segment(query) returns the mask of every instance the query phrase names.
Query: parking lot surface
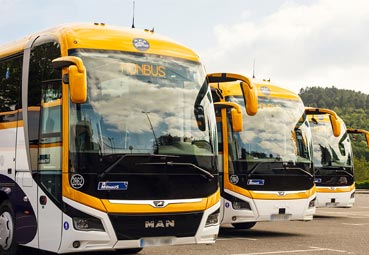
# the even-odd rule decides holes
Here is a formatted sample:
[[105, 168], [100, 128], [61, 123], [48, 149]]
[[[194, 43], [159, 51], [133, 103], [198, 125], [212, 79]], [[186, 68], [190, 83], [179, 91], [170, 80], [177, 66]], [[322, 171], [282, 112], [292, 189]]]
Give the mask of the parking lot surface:
[[329, 255], [342, 254], [369, 254], [369, 192], [361, 191], [356, 194], [356, 202], [353, 208], [318, 208], [313, 221], [305, 222], [296, 221], [294, 222], [259, 222], [251, 230], [237, 230], [231, 227], [222, 228], [217, 241], [214, 245], [192, 245], [161, 247], [149, 247], [144, 249], [138, 254], [145, 255], [162, 255], [166, 254], [175, 255], [200, 255], [211, 254], [250, 255], [289, 254], [304, 255], [325, 254]]

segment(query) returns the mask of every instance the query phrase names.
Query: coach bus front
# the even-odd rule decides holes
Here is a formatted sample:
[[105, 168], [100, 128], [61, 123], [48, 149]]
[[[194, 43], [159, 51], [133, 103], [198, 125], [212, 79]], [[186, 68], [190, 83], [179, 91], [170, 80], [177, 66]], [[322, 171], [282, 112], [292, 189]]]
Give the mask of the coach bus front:
[[[111, 27], [104, 24], [71, 24], [44, 31], [27, 38], [24, 44], [15, 45], [5, 54], [12, 55], [17, 50], [24, 60], [14, 68], [7, 62], [1, 66], [4, 70], [10, 66], [9, 78], [24, 82], [19, 89], [21, 109], [18, 122], [12, 122], [8, 129], [18, 136], [8, 146], [13, 151], [7, 162], [16, 162], [16, 170], [1, 171], [0, 203], [5, 231], [1, 233], [0, 238], [11, 241], [0, 242], [1, 248], [13, 255], [17, 244], [59, 253], [130, 249], [135, 252], [147, 246], [205, 243], [215, 243], [219, 228], [220, 194], [217, 163], [216, 123], [212, 97], [203, 66], [196, 54], [186, 47], [149, 31]], [[19, 94], [11, 93], [8, 98], [15, 98]]]
[[355, 129], [347, 129], [344, 122], [335, 112], [328, 109], [318, 108], [313, 108], [307, 107], [306, 112], [308, 115], [313, 137], [315, 177], [315, 181], [317, 188], [317, 207], [353, 207], [355, 200], [355, 183], [353, 153], [349, 133], [365, 133], [368, 142], [368, 138], [367, 131]]
[[314, 201], [315, 195], [314, 175], [312, 165], [312, 139], [309, 126], [304, 110], [304, 106], [301, 100], [296, 94], [266, 82], [254, 83], [258, 90], [258, 113], [251, 117], [245, 110], [245, 104], [239, 90], [231, 83], [220, 86], [216, 84], [211, 84], [212, 88], [220, 91], [223, 98], [214, 96], [215, 100], [234, 102], [242, 107], [243, 127], [241, 131], [235, 132], [231, 127], [231, 115], [222, 113], [218, 126], [218, 130], [222, 130], [219, 147], [220, 153], [223, 157], [223, 187], [222, 191], [223, 205], [223, 213], [222, 224], [231, 224], [237, 228], [251, 228], [258, 221], [299, 220], [311, 220], [315, 211]]
[[[87, 231], [91, 228], [98, 231], [110, 231], [116, 235], [117, 241], [115, 248], [192, 243], [213, 243], [217, 235], [218, 219], [218, 176], [215, 158], [216, 147], [215, 138], [215, 120], [211, 97], [201, 64], [183, 59], [157, 55], [130, 53], [111, 50], [75, 49], [68, 53], [83, 60], [87, 73], [87, 82], [88, 100], [83, 104], [69, 104], [69, 146], [68, 177], [71, 187], [64, 190], [64, 194], [76, 202], [107, 212], [103, 220], [75, 217], [71, 219], [78, 230]], [[99, 199], [97, 204], [86, 202], [88, 196]]]

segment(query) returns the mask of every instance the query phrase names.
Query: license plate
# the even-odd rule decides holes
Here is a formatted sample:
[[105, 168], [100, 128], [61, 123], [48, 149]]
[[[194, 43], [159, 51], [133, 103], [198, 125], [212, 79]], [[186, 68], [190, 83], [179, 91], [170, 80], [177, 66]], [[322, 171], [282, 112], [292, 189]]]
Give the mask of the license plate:
[[174, 240], [174, 237], [157, 237], [153, 238], [144, 238], [140, 239], [140, 246], [143, 247], [154, 246], [169, 245], [173, 244]]
[[272, 214], [271, 216], [271, 220], [274, 221], [285, 221], [290, 220], [291, 216], [291, 214]]

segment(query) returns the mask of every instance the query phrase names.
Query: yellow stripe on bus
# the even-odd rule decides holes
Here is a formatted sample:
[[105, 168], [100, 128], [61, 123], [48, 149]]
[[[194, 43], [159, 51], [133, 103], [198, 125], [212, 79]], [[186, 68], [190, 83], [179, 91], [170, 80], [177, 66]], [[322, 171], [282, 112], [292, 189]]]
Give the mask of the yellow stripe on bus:
[[350, 192], [354, 190], [355, 190], [355, 184], [350, 185], [352, 186], [342, 186], [344, 187], [338, 186], [331, 186], [327, 187], [317, 186], [317, 192], [322, 193], [333, 193], [346, 192]]
[[219, 201], [220, 197], [220, 193], [219, 191], [206, 198], [202, 198], [200, 202], [191, 202], [185, 203], [185, 202], [169, 204], [165, 207], [161, 208], [154, 207], [148, 204], [138, 204], [112, 203], [108, 201], [110, 200], [103, 199], [102, 202], [106, 208], [108, 213], [138, 213], [136, 212], [145, 213], [172, 213], [200, 211], [203, 211], [209, 208]]
[[308, 190], [299, 191], [291, 193], [285, 192], [284, 195], [280, 195], [279, 196], [278, 191], [273, 192], [269, 191], [268, 192], [247, 190], [240, 187], [232, 184], [228, 181], [224, 181], [224, 188], [232, 191], [252, 199], [276, 200], [282, 200], [301, 199], [305, 199], [310, 197], [316, 193], [316, 188], [315, 186]]
[[308, 190], [298, 191], [292, 191], [294, 192], [289, 194], [287, 190], [282, 196], [282, 192], [280, 195], [277, 191], [274, 193], [263, 193], [262, 191], [258, 192], [250, 191], [251, 194], [253, 199], [273, 200], [283, 200], [302, 199], [306, 199], [313, 196], [316, 192], [316, 190], [315, 185], [314, 187]]
[[60, 142], [53, 142], [55, 143], [40, 144], [34, 145], [30, 145], [30, 148], [34, 149], [41, 148], [50, 148], [61, 147], [62, 145], [62, 143]]
[[81, 192], [77, 190], [72, 188], [69, 184], [69, 174], [66, 173], [62, 174], [62, 184], [63, 182], [62, 189], [62, 195], [76, 202], [80, 203], [98, 210], [106, 213], [106, 209], [104, 205], [101, 200], [97, 198]]
[[19, 127], [23, 127], [23, 121], [21, 120], [22, 121], [18, 121], [4, 122], [0, 123], [0, 130], [5, 129], [15, 128]]

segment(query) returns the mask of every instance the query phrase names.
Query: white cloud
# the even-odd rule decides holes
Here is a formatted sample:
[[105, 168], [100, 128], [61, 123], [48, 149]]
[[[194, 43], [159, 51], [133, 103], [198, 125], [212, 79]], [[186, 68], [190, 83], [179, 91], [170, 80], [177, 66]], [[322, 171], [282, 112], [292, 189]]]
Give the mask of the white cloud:
[[353, 2], [332, 0], [321, 0], [312, 4], [305, 4], [287, 3], [283, 5], [275, 12], [256, 23], [252, 21], [229, 25], [218, 25], [214, 28], [217, 44], [214, 48], [210, 48], [201, 54], [205, 63], [208, 72], [236, 72], [251, 76], [254, 58], [256, 63], [255, 71], [258, 78], [270, 78], [282, 86], [289, 88], [297, 93], [301, 87], [312, 86], [333, 86], [361, 91], [369, 94], [369, 86], [365, 84], [365, 76], [369, 71], [369, 46], [368, 42], [369, 16], [369, 3], [365, 0], [358, 0]]

